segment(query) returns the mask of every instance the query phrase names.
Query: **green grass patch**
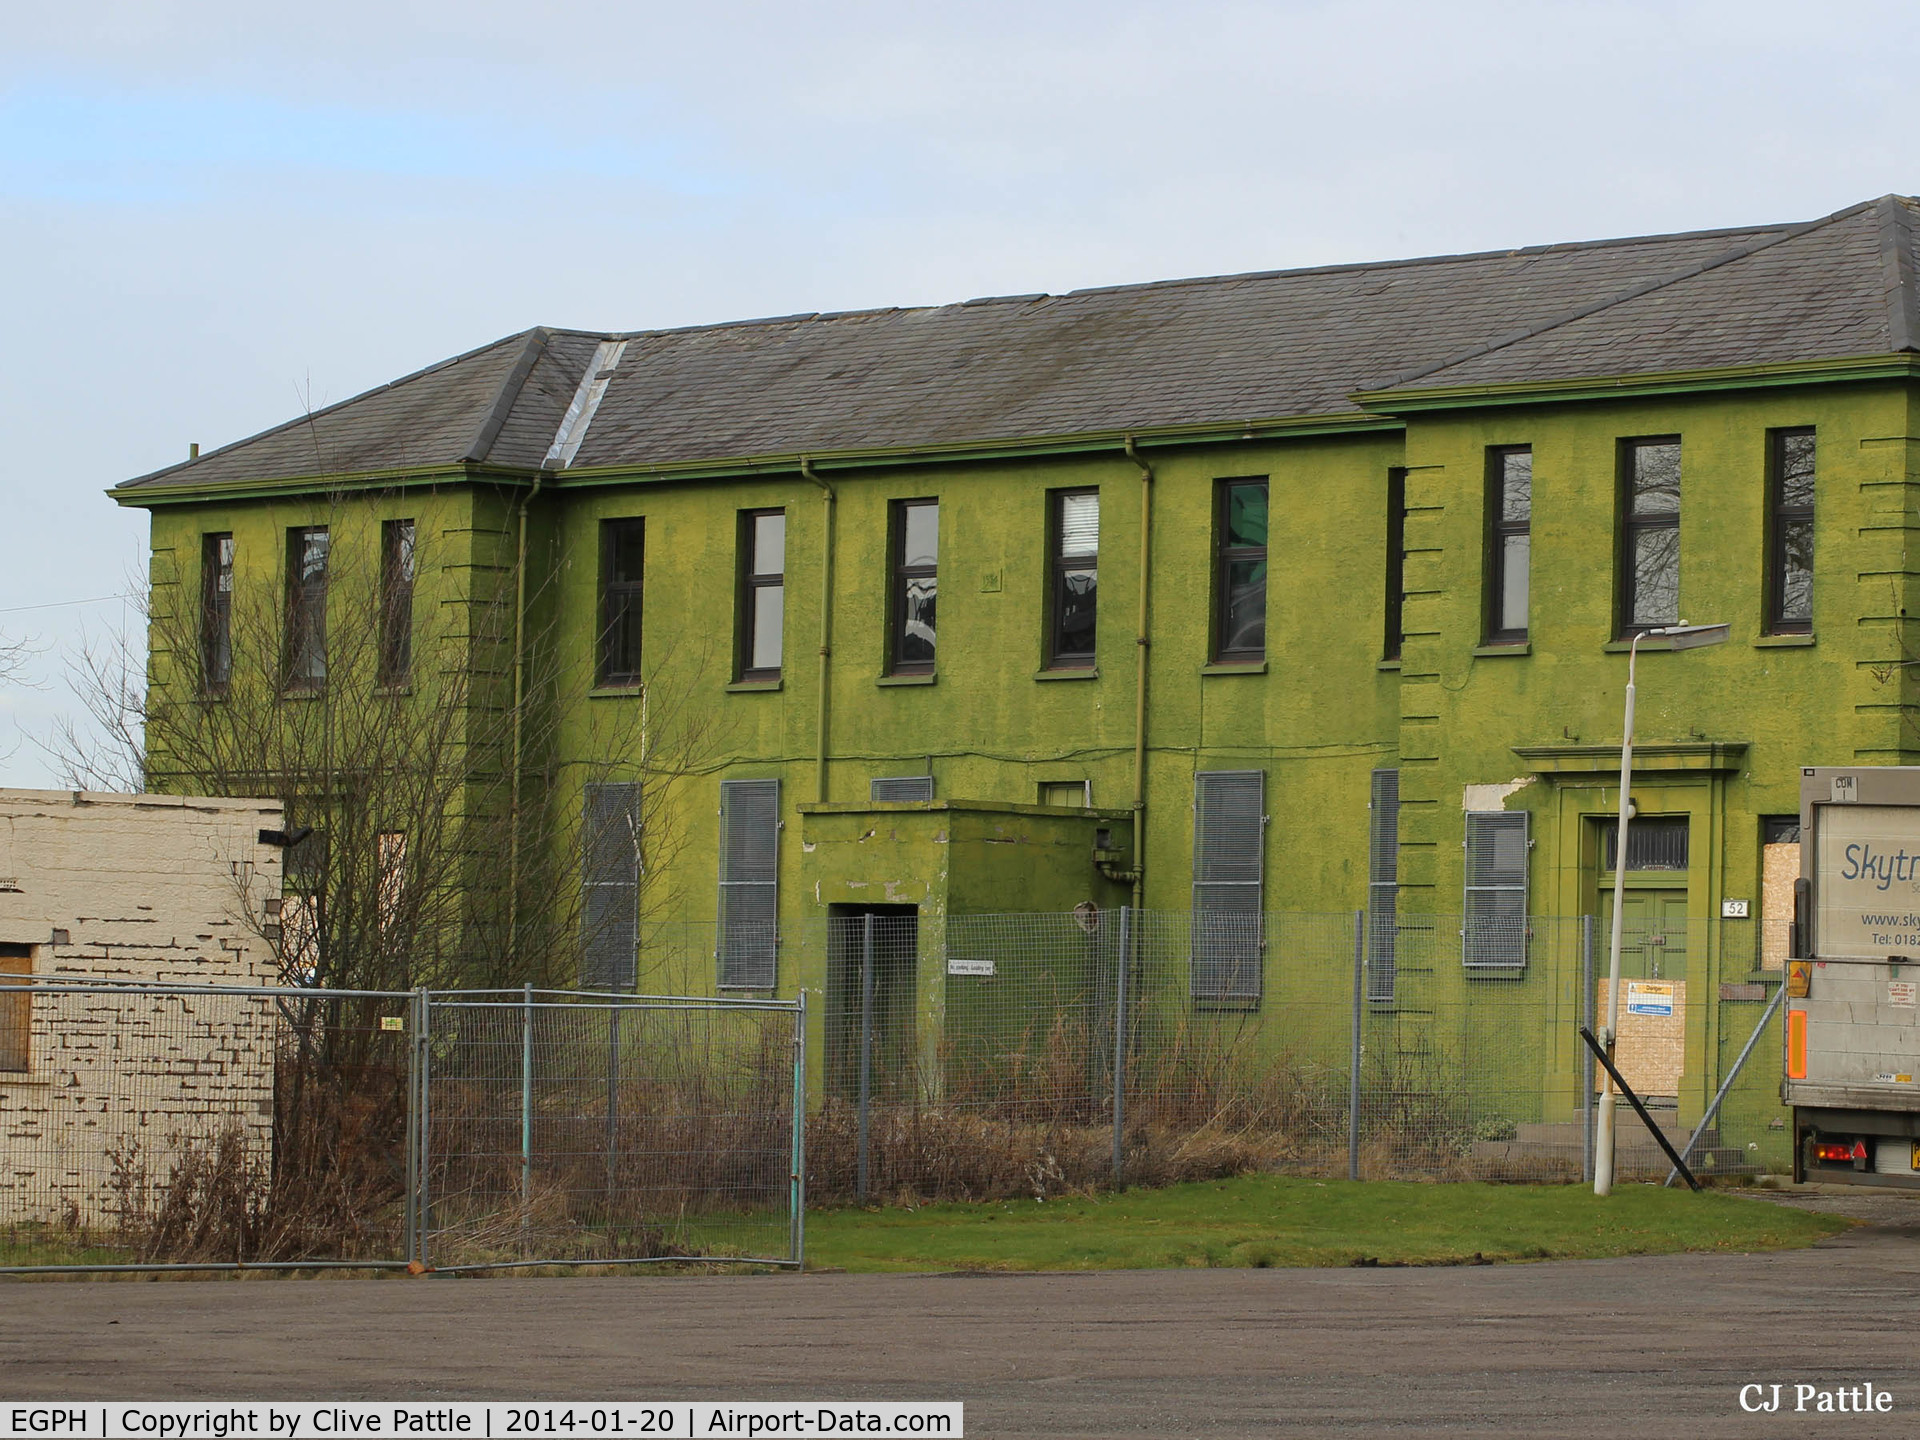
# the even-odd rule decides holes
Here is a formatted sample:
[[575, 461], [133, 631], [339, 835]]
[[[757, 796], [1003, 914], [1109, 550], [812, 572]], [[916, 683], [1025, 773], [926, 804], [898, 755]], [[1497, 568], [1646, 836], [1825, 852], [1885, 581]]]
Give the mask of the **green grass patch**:
[[842, 1209], [808, 1214], [808, 1267], [856, 1272], [1092, 1270], [1138, 1268], [1423, 1265], [1602, 1257], [1683, 1252], [1757, 1252], [1805, 1247], [1851, 1223], [1733, 1194], [1629, 1186], [1602, 1200], [1584, 1186], [1325, 1182], [1274, 1176], [1252, 1176], [1079, 1198], [933, 1205], [912, 1209]]

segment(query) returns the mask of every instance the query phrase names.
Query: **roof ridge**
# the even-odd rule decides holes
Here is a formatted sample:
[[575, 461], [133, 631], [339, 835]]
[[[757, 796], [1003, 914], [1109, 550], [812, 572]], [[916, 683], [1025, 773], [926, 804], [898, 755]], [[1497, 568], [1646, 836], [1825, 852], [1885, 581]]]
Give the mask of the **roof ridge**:
[[468, 462], [479, 462], [486, 458], [509, 417], [532, 370], [546, 351], [552, 332], [542, 325], [527, 332], [521, 354], [503, 380], [493, 403], [461, 459]]
[[1508, 334], [1439, 361], [1399, 375], [1384, 384], [1366, 387], [1371, 390], [1400, 389], [1423, 377], [1429, 376], [1580, 320], [1645, 295], [1695, 277], [1856, 215], [1882, 202], [1864, 201], [1727, 251], [1663, 277], [1641, 283], [1615, 295]]
[[121, 482], [115, 489], [131, 488], [151, 483], [239, 448], [305, 425], [376, 394], [396, 388], [479, 356], [533, 332], [524, 331], [512, 333], [384, 383], [359, 392], [316, 410], [307, 410], [286, 421], [172, 465]]
[[1916, 289], [1909, 220], [1904, 199], [1896, 194], [1887, 194], [1876, 202], [1883, 274], [1886, 291], [1886, 314], [1889, 348], [1896, 352], [1917, 349], [1916, 337], [1920, 335], [1920, 325], [1915, 318]]

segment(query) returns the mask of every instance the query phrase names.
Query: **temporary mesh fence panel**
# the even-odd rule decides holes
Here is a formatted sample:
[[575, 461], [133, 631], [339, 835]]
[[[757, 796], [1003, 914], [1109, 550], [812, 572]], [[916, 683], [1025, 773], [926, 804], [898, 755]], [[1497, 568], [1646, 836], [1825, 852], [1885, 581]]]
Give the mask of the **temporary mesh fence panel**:
[[543, 1262], [628, 1262], [686, 1258], [797, 1261], [794, 1095], [801, 1036], [799, 1010], [791, 1005], [628, 999], [529, 992], [432, 997], [425, 1093], [424, 1246], [436, 1269]]
[[41, 981], [9, 986], [0, 1003], [28, 1009], [24, 1063], [0, 1077], [0, 1270], [79, 1267], [468, 1266], [687, 1258], [796, 1263], [801, 1252], [796, 1094], [802, 1071], [804, 1009], [797, 1003], [617, 999], [559, 992], [443, 995]]
[[0, 1082], [0, 1267], [81, 1262], [111, 1264], [406, 1263], [407, 1036], [386, 1027], [407, 1014], [408, 997], [331, 992], [39, 982], [7, 1001], [28, 1006], [29, 1028], [25, 1067]]

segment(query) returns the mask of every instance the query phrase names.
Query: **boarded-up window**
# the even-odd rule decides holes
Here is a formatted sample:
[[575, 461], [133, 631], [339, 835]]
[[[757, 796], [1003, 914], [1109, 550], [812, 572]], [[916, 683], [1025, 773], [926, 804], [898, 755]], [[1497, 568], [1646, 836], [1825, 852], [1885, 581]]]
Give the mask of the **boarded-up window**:
[[1783, 971], [1792, 946], [1792, 929], [1794, 918], [1795, 883], [1801, 872], [1799, 816], [1762, 816], [1763, 846], [1760, 951], [1758, 969], [1769, 971]]
[[581, 983], [587, 989], [632, 990], [636, 977], [636, 927], [640, 858], [641, 787], [634, 782], [587, 784], [583, 804], [583, 919]]
[[1399, 778], [1397, 769], [1377, 769], [1371, 775], [1369, 846], [1367, 996], [1372, 1001], [1391, 1002], [1395, 994]]
[[1194, 865], [1190, 994], [1196, 999], [1220, 1001], [1254, 1001], [1260, 997], [1262, 985], [1263, 842], [1265, 823], [1263, 800], [1264, 772], [1258, 771], [1198, 772], [1195, 777]]
[[721, 782], [718, 960], [720, 985], [725, 988], [775, 989], [777, 981], [777, 861], [779, 781], [770, 779]]
[[877, 778], [870, 781], [870, 799], [874, 802], [890, 803], [895, 802], [926, 802], [934, 799], [934, 783], [931, 775], [902, 777]]
[[19, 988], [19, 979], [32, 974], [31, 946], [9, 942], [0, 946], [0, 1072], [26, 1073], [30, 1068], [31, 996]]
[[1469, 812], [1466, 816], [1466, 872], [1462, 959], [1467, 967], [1483, 969], [1518, 969], [1527, 963], [1527, 902], [1528, 813], [1524, 811]]

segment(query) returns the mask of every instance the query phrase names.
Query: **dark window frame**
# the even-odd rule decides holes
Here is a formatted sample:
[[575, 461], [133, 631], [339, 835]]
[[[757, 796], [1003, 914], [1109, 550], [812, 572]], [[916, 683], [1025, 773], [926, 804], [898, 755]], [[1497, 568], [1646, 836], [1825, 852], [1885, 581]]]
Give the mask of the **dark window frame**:
[[236, 549], [233, 534], [229, 532], [211, 532], [202, 536], [201, 615], [201, 688], [203, 694], [212, 697], [224, 696], [229, 690], [232, 673], [232, 628], [231, 619]]
[[[1486, 644], [1526, 644], [1530, 631], [1530, 551], [1533, 447], [1529, 444], [1488, 446], [1486, 495], [1487, 517], [1484, 594], [1487, 598], [1482, 630]], [[1528, 541], [1528, 588], [1529, 612], [1524, 618], [1529, 622], [1516, 627], [1502, 625], [1510, 580], [1505, 561], [1510, 538], [1525, 537]], [[1507, 459], [1521, 454], [1528, 457], [1526, 518], [1519, 520], [1507, 519], [1505, 509]]]
[[[784, 607], [786, 536], [785, 532], [786, 512], [784, 507], [764, 507], [739, 511], [735, 679], [745, 683], [772, 682], [781, 679], [783, 666], [777, 664], [771, 667], [753, 665], [754, 645], [763, 590], [775, 589], [782, 593], [782, 659], [784, 655]], [[779, 516], [782, 523], [782, 568], [778, 571], [760, 571], [755, 568], [758, 556], [757, 523], [761, 518]]]
[[413, 518], [400, 518], [381, 522], [380, 623], [378, 658], [378, 684], [393, 689], [407, 684], [411, 676], [413, 648], [414, 592], [417, 562], [417, 528]]
[[[595, 684], [601, 688], [636, 688], [644, 684], [640, 658], [644, 632], [645, 517], [619, 517], [600, 520], [597, 606], [599, 625], [595, 658]], [[623, 536], [636, 535], [639, 541], [639, 574], [629, 579], [615, 576]]]
[[[290, 526], [286, 532], [287, 604], [283, 666], [283, 690], [293, 693], [310, 693], [323, 689], [327, 678], [327, 649], [326, 618], [331, 551], [330, 526]], [[325, 537], [317, 576], [308, 574], [306, 560], [310, 539], [316, 536]]]
[[1398, 466], [1387, 469], [1387, 520], [1385, 574], [1383, 660], [1400, 661], [1404, 644], [1406, 484], [1407, 469]]
[[[940, 501], [936, 495], [891, 500], [888, 545], [890, 583], [887, 655], [887, 674], [896, 676], [935, 674], [938, 654], [938, 531]], [[908, 619], [909, 588], [915, 580], [932, 580], [936, 610], [932, 660], [907, 660], [902, 657]], [[924, 506], [935, 510], [936, 538], [934, 563], [929, 565], [908, 565], [905, 555], [909, 511]]]
[[[1681, 434], [1665, 434], [1624, 438], [1618, 442], [1616, 499], [1617, 515], [1616, 593], [1617, 597], [1615, 639], [1627, 641], [1654, 628], [1677, 622], [1679, 611], [1679, 538], [1683, 508], [1678, 486], [1684, 479], [1684, 448]], [[1636, 540], [1645, 533], [1670, 529], [1675, 533], [1674, 556], [1675, 615], [1672, 619], [1636, 621], [1639, 598], [1637, 591]], [[1681, 450], [1681, 474], [1676, 480], [1676, 505], [1672, 511], [1635, 515], [1634, 508], [1635, 481], [1638, 474], [1636, 458], [1641, 449], [1669, 445]]]
[[[1813, 628], [1811, 608], [1813, 571], [1814, 525], [1817, 501], [1818, 473], [1818, 446], [1815, 426], [1781, 427], [1767, 432], [1767, 515], [1765, 597], [1765, 634], [1812, 634]], [[1783, 613], [1788, 565], [1787, 538], [1789, 525], [1804, 524], [1809, 532], [1807, 557], [1808, 615], [1788, 618]], [[1804, 437], [1813, 441], [1813, 499], [1804, 505], [1786, 505], [1784, 495], [1786, 476], [1785, 453], [1787, 440]]]
[[1230, 647], [1226, 644], [1232, 596], [1229, 578], [1233, 564], [1251, 561], [1267, 564], [1270, 544], [1234, 546], [1229, 543], [1231, 498], [1235, 488], [1257, 486], [1266, 493], [1269, 528], [1272, 510], [1269, 476], [1235, 476], [1216, 479], [1214, 503], [1214, 558], [1212, 584], [1213, 636], [1210, 652], [1213, 663], [1227, 665], [1264, 663], [1266, 658], [1265, 627], [1270, 608], [1269, 575], [1261, 579], [1262, 644], [1258, 647]]
[[[1047, 491], [1047, 518], [1048, 596], [1046, 670], [1089, 670], [1097, 666], [1098, 622], [1098, 531], [1100, 499], [1099, 487], [1073, 487]], [[1084, 651], [1065, 649], [1063, 621], [1068, 609], [1067, 583], [1070, 573], [1093, 571], [1093, 624], [1088, 648]], [[1094, 500], [1096, 531], [1095, 550], [1065, 553], [1065, 501], [1090, 497]]]

